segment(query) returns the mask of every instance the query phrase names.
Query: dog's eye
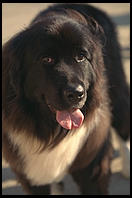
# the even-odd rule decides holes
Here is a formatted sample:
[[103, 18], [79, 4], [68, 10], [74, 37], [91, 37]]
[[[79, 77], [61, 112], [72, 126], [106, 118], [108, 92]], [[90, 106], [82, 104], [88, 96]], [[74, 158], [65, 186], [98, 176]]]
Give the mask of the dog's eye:
[[42, 63], [49, 64], [53, 64], [55, 62], [54, 58], [50, 57], [43, 57], [42, 61], [44, 62]]
[[75, 57], [76, 62], [79, 62], [77, 63], [82, 62], [86, 60], [86, 56], [83, 54], [81, 53]]

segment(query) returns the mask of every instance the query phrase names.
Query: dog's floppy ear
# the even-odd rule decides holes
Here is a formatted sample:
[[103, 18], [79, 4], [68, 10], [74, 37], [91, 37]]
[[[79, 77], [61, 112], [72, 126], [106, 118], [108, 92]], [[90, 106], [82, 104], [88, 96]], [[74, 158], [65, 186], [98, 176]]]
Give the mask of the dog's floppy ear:
[[94, 18], [90, 16], [86, 16], [87, 18], [88, 27], [92, 33], [92, 34], [97, 36], [102, 42], [103, 45], [105, 45], [106, 40], [104, 30], [103, 29]]
[[72, 18], [73, 18], [79, 22], [89, 27], [87, 28], [91, 30], [89, 31], [91, 31], [93, 35], [95, 35], [100, 38], [104, 46], [105, 41], [105, 37], [103, 28], [102, 28], [94, 18], [90, 16], [88, 16], [84, 13], [81, 13], [75, 10], [71, 9], [66, 9], [65, 12]]
[[95, 33], [98, 34], [104, 34], [103, 28], [101, 27], [93, 17], [89, 16], [88, 17], [85, 13], [81, 13], [75, 10], [71, 9], [64, 9], [64, 10], [68, 15], [69, 16], [73, 19], [77, 20], [79, 22], [85, 24], [83, 25], [88, 25], [88, 27], [91, 31], [91, 32], [95, 34]]
[[100, 32], [104, 33], [103, 29], [102, 28], [93, 17], [89, 16], [87, 18], [89, 19], [87, 20], [89, 27], [90, 25], [91, 31], [95, 33], [96, 32]]
[[24, 51], [25, 47], [24, 41], [21, 34], [18, 35], [11, 39], [5, 44], [4, 45], [2, 51], [2, 101], [4, 106], [4, 104], [6, 105], [10, 103], [14, 98], [18, 97], [21, 91], [20, 92], [21, 76], [23, 67], [22, 66], [24, 65], [22, 65], [24, 61]]
[[68, 15], [70, 17], [73, 19], [77, 20], [77, 21], [86, 25], [87, 25], [87, 21], [83, 15], [79, 12], [75, 10], [71, 9], [66, 9], [65, 11]]
[[7, 85], [6, 81], [8, 82], [8, 86], [11, 86], [14, 90], [15, 92], [17, 89], [17, 87], [19, 83], [18, 84], [19, 76], [19, 72], [18, 72], [20, 69], [20, 62], [15, 51], [16, 51], [13, 46], [12, 41], [10, 41], [6, 43], [3, 48], [2, 53], [2, 70], [3, 86], [6, 82]]
[[24, 59], [26, 52], [26, 47], [31, 39], [30, 30], [29, 32], [28, 29], [19, 33], [11, 39], [3, 46], [2, 53], [2, 66], [3, 78], [8, 80], [10, 85], [11, 85], [14, 90], [17, 91], [17, 88], [18, 90], [20, 84], [21, 76], [20, 76], [24, 67]]

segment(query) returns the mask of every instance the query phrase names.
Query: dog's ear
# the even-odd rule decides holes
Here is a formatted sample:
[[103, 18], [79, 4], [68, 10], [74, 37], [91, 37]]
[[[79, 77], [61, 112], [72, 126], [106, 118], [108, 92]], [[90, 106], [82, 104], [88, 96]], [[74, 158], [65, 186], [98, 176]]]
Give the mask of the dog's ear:
[[101, 38], [102, 41], [104, 41], [104, 31], [103, 29], [93, 17], [89, 16], [88, 17], [85, 13], [81, 13], [75, 10], [71, 9], [66, 9], [65, 11], [70, 17], [75, 19], [76, 20], [80, 23], [84, 24], [84, 25], [88, 26], [88, 27], [92, 33], [93, 34]]
[[104, 45], [105, 41], [105, 36], [103, 28], [98, 23], [93, 17], [89, 16], [88, 17], [85, 13], [81, 13], [75, 10], [71, 9], [66, 9], [65, 11], [68, 15], [69, 16], [72, 18], [73, 18], [78, 21], [78, 22], [83, 24], [89, 27], [87, 28], [90, 29], [91, 33], [92, 31], [92, 34], [97, 36], [101, 40], [103, 45]]
[[86, 16], [87, 18], [88, 27], [92, 33], [92, 34], [97, 36], [101, 41], [104, 47], [106, 41], [105, 34], [103, 29], [101, 25], [99, 25], [97, 21], [92, 17], [90, 16]]
[[19, 54], [20, 48], [18, 52], [18, 50], [14, 45], [13, 40], [10, 40], [10, 41], [6, 43], [3, 47], [2, 54], [2, 72], [3, 84], [5, 84], [7, 85], [8, 82], [8, 86], [10, 86], [16, 93], [18, 90], [18, 85], [19, 87], [21, 64]]
[[85, 17], [79, 12], [75, 10], [71, 9], [65, 9], [65, 11], [68, 15], [70, 17], [73, 19], [74, 19], [80, 23], [85, 24], [83, 25], [87, 25], [87, 21]]
[[4, 104], [6, 105], [12, 102], [14, 98], [18, 97], [21, 92], [20, 88], [21, 84], [21, 78], [23, 67], [24, 61], [25, 45], [22, 34], [19, 34], [10, 40], [5, 44], [4, 45], [2, 51], [2, 101], [4, 106]]
[[90, 26], [92, 32], [93, 30], [94, 34], [96, 32], [100, 32], [104, 33], [103, 29], [102, 28], [94, 18], [90, 16], [88, 16], [88, 21], [87, 21], [89, 26]]

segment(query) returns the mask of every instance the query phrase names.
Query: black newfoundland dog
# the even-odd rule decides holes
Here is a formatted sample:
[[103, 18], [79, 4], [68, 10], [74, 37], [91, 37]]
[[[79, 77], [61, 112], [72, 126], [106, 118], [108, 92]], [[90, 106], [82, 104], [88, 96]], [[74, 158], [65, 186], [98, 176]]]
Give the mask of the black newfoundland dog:
[[50, 184], [55, 183], [59, 183], [67, 173], [70, 173], [79, 186], [81, 194], [94, 195], [107, 194], [110, 172], [110, 163], [112, 156], [112, 149], [110, 139], [110, 128], [112, 125], [124, 139], [127, 139], [129, 132], [129, 90], [125, 78], [117, 39], [114, 26], [106, 14], [86, 4], [57, 4], [38, 14], [38, 15], [25, 30], [16, 35], [3, 46], [3, 112], [3, 151], [5, 159], [9, 162], [12, 169], [16, 174], [18, 179], [27, 193], [39, 195], [50, 194]]

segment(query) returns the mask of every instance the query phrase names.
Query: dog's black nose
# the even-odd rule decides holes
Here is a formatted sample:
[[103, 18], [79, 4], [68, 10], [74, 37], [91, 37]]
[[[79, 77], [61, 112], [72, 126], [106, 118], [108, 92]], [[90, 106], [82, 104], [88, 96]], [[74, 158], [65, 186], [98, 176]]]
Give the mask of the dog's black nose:
[[69, 87], [64, 90], [64, 98], [67, 100], [65, 101], [72, 103], [70, 102], [76, 103], [82, 100], [84, 96], [84, 88], [80, 85], [79, 85], [75, 87]]

